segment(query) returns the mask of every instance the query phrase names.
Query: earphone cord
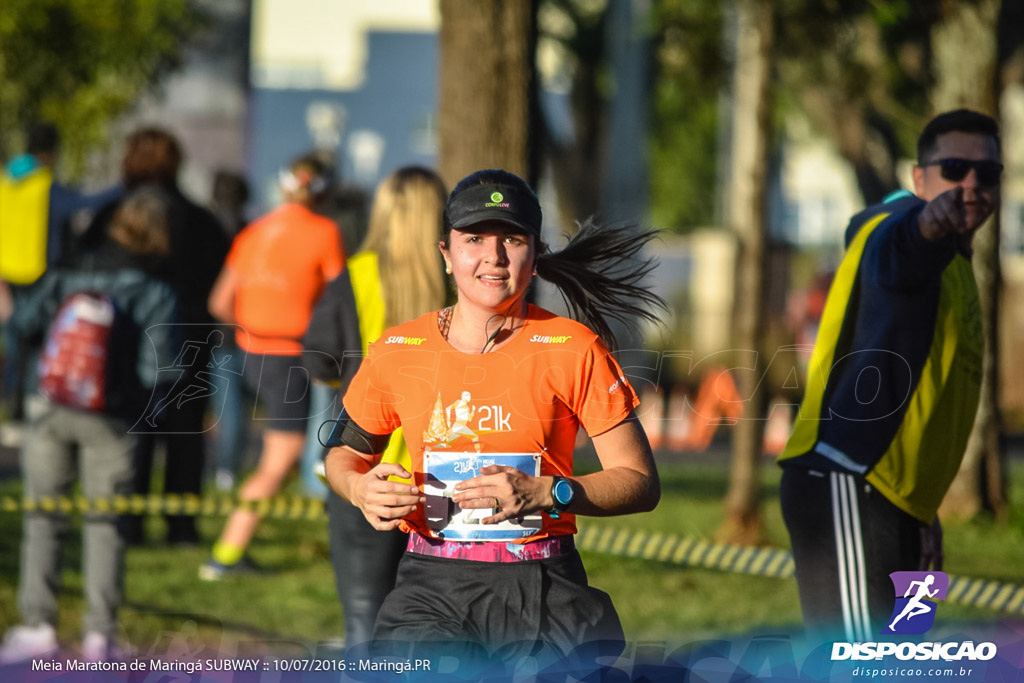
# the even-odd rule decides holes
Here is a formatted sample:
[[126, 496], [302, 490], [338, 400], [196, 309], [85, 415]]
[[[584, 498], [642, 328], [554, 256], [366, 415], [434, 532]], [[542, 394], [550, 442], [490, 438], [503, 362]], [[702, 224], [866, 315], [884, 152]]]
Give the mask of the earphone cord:
[[481, 349], [480, 353], [482, 354], [487, 352], [488, 347], [494, 344], [495, 340], [502, 330], [506, 321], [508, 320], [507, 316], [501, 314], [497, 314], [488, 319], [487, 325], [496, 318], [501, 318], [501, 322], [497, 329], [490, 335]]
[[[491, 323], [495, 318], [500, 318], [501, 322], [497, 329], [491, 334], [488, 337], [480, 352], [482, 354], [487, 352], [488, 348], [494, 344], [497, 337], [503, 329], [506, 322], [511, 318], [507, 313], [504, 314], [496, 314], [487, 320], [485, 327]], [[511, 311], [512, 308], [523, 301], [521, 297], [511, 303], [507, 310]]]

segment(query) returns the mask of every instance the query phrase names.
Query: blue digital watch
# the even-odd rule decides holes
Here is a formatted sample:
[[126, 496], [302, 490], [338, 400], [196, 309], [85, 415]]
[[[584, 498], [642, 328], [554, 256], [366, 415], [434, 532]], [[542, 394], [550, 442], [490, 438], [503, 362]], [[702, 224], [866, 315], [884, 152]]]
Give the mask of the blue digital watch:
[[558, 518], [560, 513], [565, 512], [571, 504], [574, 498], [575, 491], [571, 483], [566, 477], [560, 476], [555, 476], [552, 484], [551, 493], [553, 503], [552, 507], [548, 512], [551, 517]]

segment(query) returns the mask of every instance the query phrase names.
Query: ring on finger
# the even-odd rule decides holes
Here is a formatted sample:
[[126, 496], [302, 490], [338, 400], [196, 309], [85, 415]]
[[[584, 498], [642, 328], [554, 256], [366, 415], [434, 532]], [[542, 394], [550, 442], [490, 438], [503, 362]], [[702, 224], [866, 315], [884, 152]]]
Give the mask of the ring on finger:
[[494, 499], [494, 506], [492, 506], [496, 509], [500, 509], [501, 506], [499, 498], [495, 496]]

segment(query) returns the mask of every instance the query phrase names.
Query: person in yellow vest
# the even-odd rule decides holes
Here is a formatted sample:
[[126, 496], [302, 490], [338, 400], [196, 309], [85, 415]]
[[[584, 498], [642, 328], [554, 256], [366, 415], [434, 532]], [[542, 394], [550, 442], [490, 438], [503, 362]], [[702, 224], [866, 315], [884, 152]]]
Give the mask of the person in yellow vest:
[[[363, 355], [387, 328], [443, 306], [447, 295], [443, 267], [437, 245], [442, 236], [442, 210], [448, 192], [435, 171], [419, 166], [406, 166], [393, 171], [377, 188], [370, 212], [368, 231], [359, 251], [347, 261], [344, 284], [350, 284], [349, 293], [329, 287], [321, 316], [315, 311], [306, 340], [316, 337], [323, 339], [330, 324], [327, 310], [338, 310], [337, 319], [344, 320], [343, 308], [356, 311], [359, 349]], [[370, 640], [379, 608], [394, 586], [398, 565], [407, 544], [407, 534], [396, 529], [382, 534], [369, 525], [360, 510], [330, 491], [326, 500], [329, 519], [331, 560], [344, 615], [346, 641], [350, 646]], [[391, 436], [383, 460], [411, 468], [411, 457], [400, 429]], [[343, 392], [356, 368], [345, 362], [339, 387]], [[342, 328], [332, 334], [344, 345], [343, 337], [352, 337]], [[313, 348], [325, 348], [325, 344], [313, 344]]]
[[980, 390], [983, 343], [978, 295], [971, 262], [973, 236], [999, 206], [1002, 165], [997, 123], [987, 115], [959, 109], [936, 116], [921, 133], [913, 176], [914, 192], [868, 208], [853, 218], [846, 234], [847, 248], [828, 295], [810, 364], [805, 397], [786, 448], [778, 459], [783, 471], [780, 492], [783, 515], [790, 534], [805, 625], [813, 638], [873, 641], [893, 616], [895, 590], [889, 574], [898, 571], [941, 570], [941, 531], [936, 512], [958, 470], [975, 416]]
[[[93, 195], [81, 194], [54, 180], [54, 171], [59, 143], [58, 130], [53, 124], [41, 123], [32, 127], [28, 134], [25, 154], [13, 158], [0, 174], [0, 295], [8, 316], [24, 297], [26, 289], [36, 282], [45, 271], [63, 257], [70, 234], [71, 218], [79, 211], [97, 209], [117, 199], [123, 191], [120, 185]], [[4, 332], [4, 395], [10, 401], [9, 416], [18, 421], [23, 417], [23, 398], [31, 388], [25, 385], [32, 377], [25, 371], [34, 350], [13, 337], [9, 331]]]

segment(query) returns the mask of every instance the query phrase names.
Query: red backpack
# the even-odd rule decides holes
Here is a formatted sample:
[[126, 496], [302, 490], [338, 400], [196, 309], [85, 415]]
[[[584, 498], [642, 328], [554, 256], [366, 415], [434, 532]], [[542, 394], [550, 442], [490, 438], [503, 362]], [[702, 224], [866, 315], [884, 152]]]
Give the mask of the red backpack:
[[109, 381], [109, 358], [116, 312], [112, 299], [102, 292], [80, 291], [67, 295], [50, 326], [39, 363], [39, 388], [41, 393], [55, 403], [69, 407], [94, 412], [106, 412], [110, 407], [107, 393]]

